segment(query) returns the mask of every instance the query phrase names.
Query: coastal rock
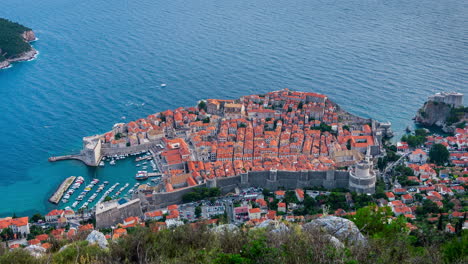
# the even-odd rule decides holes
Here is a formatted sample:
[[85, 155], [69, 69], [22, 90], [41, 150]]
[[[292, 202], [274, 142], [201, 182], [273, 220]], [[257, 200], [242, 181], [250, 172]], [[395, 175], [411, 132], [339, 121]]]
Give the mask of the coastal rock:
[[22, 53], [20, 56], [6, 60], [9, 61], [11, 64], [11, 62], [15, 62], [26, 61], [31, 60], [35, 58], [38, 52], [37, 51], [37, 50], [32, 47], [31, 46], [31, 50], [27, 52]]
[[3, 60], [5, 61], [0, 62], [0, 69], [7, 68], [10, 66], [10, 62], [7, 60]]
[[325, 232], [330, 235], [337, 238], [340, 242], [354, 244], [363, 244], [367, 243], [367, 241], [355, 224], [351, 221], [347, 219], [342, 218], [333, 216], [326, 216], [314, 220], [309, 223], [303, 225], [304, 230], [308, 230], [318, 229]]
[[30, 42], [36, 40], [36, 37], [33, 31], [31, 30], [27, 31], [25, 31], [22, 35], [23, 39], [26, 41]]
[[91, 244], [97, 243], [99, 246], [100, 247], [104, 249], [108, 247], [108, 242], [104, 234], [98, 231], [94, 230], [87, 236], [86, 240]]
[[24, 250], [25, 250], [30, 254], [35, 257], [41, 257], [46, 253], [46, 249], [40, 246], [35, 245], [31, 245], [24, 248]]
[[432, 126], [434, 125], [442, 127], [444, 126], [447, 118], [450, 114], [450, 109], [451, 109], [450, 105], [445, 104], [431, 101], [427, 101], [424, 105], [417, 113], [414, 119], [416, 123], [427, 126]]

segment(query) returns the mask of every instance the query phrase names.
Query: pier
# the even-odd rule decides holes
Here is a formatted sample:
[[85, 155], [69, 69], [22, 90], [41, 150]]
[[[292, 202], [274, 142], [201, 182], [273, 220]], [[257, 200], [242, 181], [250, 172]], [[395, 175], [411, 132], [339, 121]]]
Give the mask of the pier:
[[87, 165], [90, 166], [97, 166], [99, 163], [101, 159], [101, 157], [100, 156], [97, 163], [91, 163], [88, 158], [86, 158], [83, 154], [79, 154], [77, 155], [72, 155], [54, 156], [49, 158], [48, 160], [49, 162], [53, 162], [65, 160], [77, 160], [81, 161]]
[[51, 203], [58, 204], [60, 201], [62, 197], [65, 192], [70, 186], [74, 181], [76, 178], [75, 176], [71, 176], [69, 177], [63, 181], [56, 191], [51, 197], [49, 200]]

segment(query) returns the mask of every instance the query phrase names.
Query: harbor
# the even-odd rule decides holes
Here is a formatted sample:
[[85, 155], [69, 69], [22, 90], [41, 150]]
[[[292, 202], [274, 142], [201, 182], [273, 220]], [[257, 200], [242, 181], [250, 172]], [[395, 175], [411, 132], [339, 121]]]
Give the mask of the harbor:
[[51, 203], [58, 204], [60, 201], [65, 192], [70, 186], [72, 184], [76, 177], [74, 176], [70, 176], [62, 182], [55, 192], [51, 197], [49, 200]]
[[[62, 196], [59, 197], [54, 204], [58, 204], [59, 209], [87, 210], [91, 210], [99, 203], [104, 201], [107, 197], [111, 199], [130, 198], [140, 185], [154, 186], [160, 183], [162, 174], [153, 159], [153, 155], [150, 152], [142, 151], [137, 153], [107, 156], [101, 159], [99, 166], [93, 168], [95, 174], [91, 176], [72, 176], [73, 178], [68, 185], [62, 187]], [[143, 177], [138, 177], [138, 175], [143, 175]]]

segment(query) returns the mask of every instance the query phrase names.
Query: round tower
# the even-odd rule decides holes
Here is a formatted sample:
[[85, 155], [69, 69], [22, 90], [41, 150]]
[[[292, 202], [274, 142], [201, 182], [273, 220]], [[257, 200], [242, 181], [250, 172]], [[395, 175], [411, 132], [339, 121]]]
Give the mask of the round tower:
[[375, 193], [376, 174], [373, 169], [373, 163], [370, 155], [366, 155], [365, 159], [359, 162], [352, 168], [350, 172], [349, 183], [349, 189], [358, 193], [368, 193], [372, 194]]

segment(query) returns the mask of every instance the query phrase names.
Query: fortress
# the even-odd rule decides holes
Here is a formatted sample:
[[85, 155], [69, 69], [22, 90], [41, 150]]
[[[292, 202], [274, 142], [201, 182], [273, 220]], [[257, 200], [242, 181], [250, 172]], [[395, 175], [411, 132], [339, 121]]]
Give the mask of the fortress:
[[463, 95], [462, 93], [452, 92], [440, 92], [428, 97], [428, 101], [439, 102], [444, 103], [450, 105], [454, 107], [458, 107], [463, 105]]

